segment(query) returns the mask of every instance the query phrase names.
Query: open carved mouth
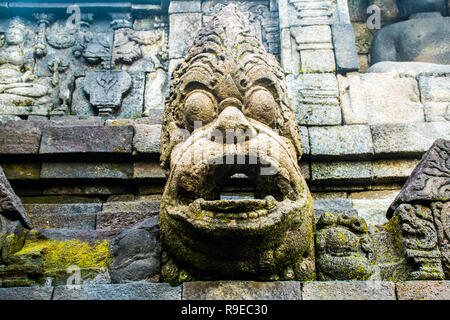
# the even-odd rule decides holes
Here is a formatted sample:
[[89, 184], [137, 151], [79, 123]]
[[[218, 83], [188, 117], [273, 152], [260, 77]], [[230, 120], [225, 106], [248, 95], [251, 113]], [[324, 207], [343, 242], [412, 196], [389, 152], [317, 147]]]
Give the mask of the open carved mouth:
[[[294, 215], [306, 202], [304, 184], [295, 159], [290, 154], [291, 147], [276, 133], [262, 125], [254, 123], [255, 135], [244, 141], [226, 144], [211, 141], [210, 134], [211, 128], [195, 133], [175, 150], [172, 159], [174, 165], [170, 180], [175, 183], [168, 183], [172, 190], [167, 190], [171, 200], [166, 208], [172, 218], [186, 222], [197, 228], [204, 230], [262, 230], [284, 221], [287, 215]], [[264, 146], [264, 153], [259, 148]]]

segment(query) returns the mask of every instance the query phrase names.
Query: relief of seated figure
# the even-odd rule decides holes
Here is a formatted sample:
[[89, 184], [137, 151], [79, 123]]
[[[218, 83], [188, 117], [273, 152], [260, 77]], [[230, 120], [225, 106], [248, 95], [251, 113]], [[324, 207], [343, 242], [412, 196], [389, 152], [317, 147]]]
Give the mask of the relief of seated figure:
[[4, 37], [5, 46], [0, 49], [0, 106], [25, 106], [40, 105], [50, 102], [46, 96], [49, 89], [46, 85], [37, 83], [37, 78], [33, 73], [34, 63], [32, 47], [26, 47], [26, 36], [28, 31], [24, 25], [14, 19], [5, 32]]
[[424, 63], [446, 65], [450, 65], [450, 17], [445, 17], [441, 14], [445, 12], [446, 6], [445, 0], [397, 0], [397, 4], [400, 10], [402, 16], [409, 19], [388, 26], [377, 32], [371, 46], [371, 65], [384, 61], [413, 62], [419, 67], [424, 67]]

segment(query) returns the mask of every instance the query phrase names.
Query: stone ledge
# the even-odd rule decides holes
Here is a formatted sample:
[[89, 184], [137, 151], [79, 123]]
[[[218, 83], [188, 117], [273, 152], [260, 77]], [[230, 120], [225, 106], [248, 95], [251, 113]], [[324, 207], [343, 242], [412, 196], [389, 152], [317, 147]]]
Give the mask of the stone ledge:
[[329, 282], [306, 282], [302, 284], [302, 296], [303, 300], [396, 300], [395, 291], [395, 283], [389, 282], [344, 281], [331, 281]]
[[398, 300], [450, 300], [450, 281], [409, 281], [405, 282], [396, 284], [396, 291]]
[[4, 288], [0, 288], [0, 300], [51, 300], [54, 287], [49, 286], [47, 287], [18, 287]]
[[135, 283], [117, 284], [102, 284], [82, 285], [78, 287], [72, 286], [57, 286], [54, 293], [53, 300], [181, 300], [181, 287], [172, 287], [166, 283], [158, 283], [136, 282]]
[[273, 282], [236, 281], [200, 281], [198, 282], [188, 282], [183, 284], [183, 300], [301, 300], [301, 287], [300, 282], [291, 282], [287, 281]]

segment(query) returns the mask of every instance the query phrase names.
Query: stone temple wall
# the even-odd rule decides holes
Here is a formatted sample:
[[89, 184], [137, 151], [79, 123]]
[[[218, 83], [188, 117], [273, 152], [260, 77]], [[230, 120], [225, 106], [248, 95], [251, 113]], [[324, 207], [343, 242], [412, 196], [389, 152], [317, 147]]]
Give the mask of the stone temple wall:
[[28, 72], [29, 79], [4, 84], [11, 94], [0, 91], [0, 164], [37, 228], [43, 229], [48, 239], [110, 240], [123, 230], [158, 214], [159, 202], [166, 178], [159, 164], [159, 145], [164, 100], [168, 93], [172, 71], [186, 54], [202, 24], [229, 3], [236, 3], [249, 19], [267, 51], [278, 59], [286, 76], [289, 94], [300, 129], [304, 154], [300, 162], [302, 172], [311, 190], [317, 215], [324, 211], [345, 212], [364, 217], [368, 223], [379, 225], [387, 222], [386, 211], [421, 157], [437, 138], [450, 139], [450, 71], [419, 73], [409, 70], [385, 70], [368, 72], [370, 46], [374, 33], [365, 26], [367, 5], [376, 4], [383, 8], [383, 27], [399, 20], [394, 1], [318, 0], [263, 0], [239, 1], [223, 0], [99, 2], [80, 1], [81, 18], [75, 31], [66, 23], [68, 15], [64, 1], [48, 1], [42, 2], [0, 2], [0, 19], [1, 51], [7, 52], [8, 44], [3, 38], [11, 24], [18, 24], [25, 36], [22, 44], [24, 60], [14, 72], [24, 75]]

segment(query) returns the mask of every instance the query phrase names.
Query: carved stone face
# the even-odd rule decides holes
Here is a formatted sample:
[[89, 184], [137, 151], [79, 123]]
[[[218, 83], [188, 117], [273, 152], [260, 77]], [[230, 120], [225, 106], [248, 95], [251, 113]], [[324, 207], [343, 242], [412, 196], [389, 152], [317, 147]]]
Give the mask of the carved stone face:
[[16, 45], [21, 44], [23, 43], [25, 38], [24, 32], [22, 29], [13, 26], [7, 29], [4, 36], [6, 44], [11, 45]]
[[[173, 263], [167, 263], [162, 273], [165, 280], [174, 283], [180, 280], [178, 273], [181, 268], [194, 278], [213, 279], [265, 279], [286, 278], [286, 273], [292, 272], [291, 278], [309, 278], [314, 271], [312, 242], [313, 222], [312, 200], [297, 163], [301, 153], [300, 138], [292, 110], [288, 106], [284, 78], [277, 61], [265, 52], [259, 40], [251, 34], [248, 21], [231, 4], [203, 27], [185, 59], [174, 72], [170, 95], [166, 102], [161, 141], [162, 163], [169, 176], [163, 196], [160, 219], [163, 241], [168, 257]], [[225, 186], [232, 176], [244, 177], [247, 185], [253, 187], [254, 197], [250, 199], [227, 199], [223, 195]], [[177, 265], [178, 272], [168, 265]]]

